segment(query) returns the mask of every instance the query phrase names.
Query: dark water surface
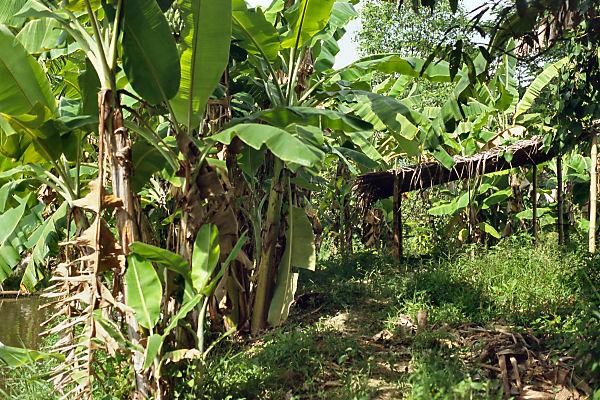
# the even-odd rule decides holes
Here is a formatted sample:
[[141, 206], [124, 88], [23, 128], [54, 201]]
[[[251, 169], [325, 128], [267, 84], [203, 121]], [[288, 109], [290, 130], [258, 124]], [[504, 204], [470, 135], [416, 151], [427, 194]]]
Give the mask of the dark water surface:
[[23, 347], [30, 349], [39, 349], [41, 343], [39, 333], [42, 332], [41, 324], [46, 320], [50, 310], [46, 308], [40, 311], [37, 307], [45, 301], [38, 296], [24, 296], [17, 298], [0, 298], [0, 342], [8, 346]]

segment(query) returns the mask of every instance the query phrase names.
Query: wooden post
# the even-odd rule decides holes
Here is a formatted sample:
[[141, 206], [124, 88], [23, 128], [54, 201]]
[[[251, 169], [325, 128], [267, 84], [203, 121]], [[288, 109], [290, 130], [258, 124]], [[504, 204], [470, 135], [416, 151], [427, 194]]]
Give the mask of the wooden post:
[[534, 240], [534, 244], [537, 244], [538, 239], [537, 206], [537, 165], [535, 164], [533, 165], [532, 194], [532, 206], [533, 210], [532, 223], [532, 227]]
[[399, 232], [398, 230], [399, 238], [399, 260], [403, 260], [403, 230], [402, 209], [402, 194], [400, 193], [398, 197], [398, 209], [397, 213], [399, 222]]
[[593, 254], [596, 250], [596, 229], [597, 207], [597, 159], [598, 155], [597, 142], [597, 136], [595, 133], [592, 137], [591, 150], [591, 159], [590, 182], [590, 190], [589, 213], [589, 252]]
[[399, 176], [395, 174], [394, 182], [393, 199], [393, 256], [396, 261], [401, 261], [403, 254], [403, 248], [402, 223], [402, 218], [401, 207], [402, 205], [400, 189]]
[[558, 239], [559, 245], [564, 245], [564, 239], [563, 206], [563, 193], [562, 170], [562, 154], [557, 157], [557, 197], [558, 219]]

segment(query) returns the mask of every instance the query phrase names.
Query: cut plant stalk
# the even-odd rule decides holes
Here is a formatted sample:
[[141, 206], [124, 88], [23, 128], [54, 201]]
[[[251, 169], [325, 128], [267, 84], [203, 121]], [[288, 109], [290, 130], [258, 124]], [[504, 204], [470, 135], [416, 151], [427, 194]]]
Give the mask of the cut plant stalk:
[[597, 138], [597, 134], [592, 135], [590, 158], [591, 156], [590, 179], [590, 190], [589, 213], [589, 233], [588, 237], [589, 241], [589, 252], [593, 254], [596, 252], [596, 231], [597, 209], [597, 196], [598, 186], [597, 175], [598, 159]]
[[563, 245], [565, 241], [564, 231], [563, 210], [563, 187], [562, 164], [562, 155], [558, 155], [556, 163], [557, 181], [557, 206], [558, 218], [557, 222], [558, 226], [558, 244]]
[[534, 240], [534, 244], [537, 244], [538, 238], [538, 230], [537, 207], [537, 177], [538, 173], [536, 164], [534, 164], [532, 170], [533, 177], [532, 180], [532, 209], [533, 213], [532, 218], [532, 227]]

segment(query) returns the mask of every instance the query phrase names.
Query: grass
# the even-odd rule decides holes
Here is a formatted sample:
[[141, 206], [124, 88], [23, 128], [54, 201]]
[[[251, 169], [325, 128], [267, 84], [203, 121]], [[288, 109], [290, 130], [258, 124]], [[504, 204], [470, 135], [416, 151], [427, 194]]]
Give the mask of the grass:
[[[580, 370], [592, 381], [599, 378], [595, 360], [600, 360], [600, 344], [594, 341], [598, 334], [598, 320], [594, 313], [599, 304], [596, 287], [600, 287], [598, 263], [576, 248], [559, 250], [551, 238], [534, 248], [526, 238], [508, 239], [492, 249], [473, 248], [454, 256], [408, 260], [399, 266], [384, 257], [368, 252], [358, 253], [350, 260], [331, 259], [323, 262], [316, 273], [301, 273], [301, 291], [292, 316], [286, 325], [269, 332], [259, 340], [246, 343], [232, 343], [213, 356], [196, 389], [180, 398], [231, 399], [398, 399], [486, 399], [503, 398], [499, 382], [486, 378], [485, 372], [465, 359], [469, 349], [452, 344], [455, 339], [455, 329], [465, 324], [476, 324], [482, 326], [505, 325], [516, 331], [531, 331], [544, 340], [543, 345], [575, 356], [587, 353], [588, 360], [581, 359]], [[427, 311], [428, 330], [416, 335], [408, 333], [402, 323], [409, 318], [415, 322], [418, 311]]]
[[[573, 355], [573, 367], [593, 386], [598, 384], [600, 355], [599, 306], [600, 268], [598, 259], [590, 260], [586, 253], [576, 248], [558, 249], [551, 237], [534, 248], [527, 238], [508, 239], [491, 249], [473, 247], [454, 255], [424, 259], [409, 259], [400, 265], [374, 253], [360, 252], [347, 260], [332, 258], [322, 261], [317, 272], [301, 271], [300, 291], [289, 320], [282, 326], [254, 339], [232, 338], [220, 344], [205, 365], [172, 366], [165, 372], [178, 382], [175, 399], [428, 399], [502, 399], [501, 384], [489, 376], [474, 359], [480, 345], [467, 346], [458, 333], [466, 324], [484, 327], [507, 326], [514, 332], [532, 332], [542, 340], [541, 349], [553, 349], [556, 356]], [[121, 395], [112, 390], [98, 398], [120, 398], [127, 390], [126, 376], [114, 377], [108, 389], [119, 388]], [[11, 388], [12, 398], [27, 399], [51, 397], [42, 395], [44, 388], [21, 383], [27, 395], [21, 396]], [[428, 325], [415, 334], [414, 321], [425, 311]], [[33, 376], [40, 371], [21, 370], [20, 380]]]
[[[52, 371], [60, 361], [51, 358], [35, 364], [25, 364], [15, 368], [11, 368], [0, 366], [0, 399], [5, 400], [57, 400], [62, 398], [61, 394], [55, 390], [55, 386], [52, 380]], [[95, 369], [100, 379], [96, 383], [94, 388], [93, 399], [110, 400], [118, 400], [127, 399], [133, 388], [133, 375], [127, 361], [122, 355], [112, 359], [99, 352], [95, 352], [95, 363], [103, 367]], [[42, 338], [41, 351], [51, 351], [51, 345], [59, 338], [57, 334]]]

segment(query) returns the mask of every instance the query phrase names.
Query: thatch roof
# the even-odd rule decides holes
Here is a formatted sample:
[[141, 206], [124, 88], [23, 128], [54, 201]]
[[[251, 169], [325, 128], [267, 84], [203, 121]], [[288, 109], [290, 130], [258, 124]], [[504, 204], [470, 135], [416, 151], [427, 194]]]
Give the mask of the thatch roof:
[[[478, 154], [468, 157], [454, 156], [455, 166], [451, 169], [446, 169], [440, 162], [428, 162], [395, 170], [369, 173], [359, 176], [354, 184], [359, 197], [366, 207], [379, 199], [383, 199], [393, 195], [395, 177], [398, 178], [399, 189], [400, 193], [427, 188], [453, 181], [471, 178], [481, 175], [524, 166], [542, 163], [556, 156], [556, 150], [543, 148], [543, 140], [540, 136], [529, 139], [521, 140], [509, 146], [499, 146]], [[508, 153], [512, 154], [512, 158], [504, 155]]]

